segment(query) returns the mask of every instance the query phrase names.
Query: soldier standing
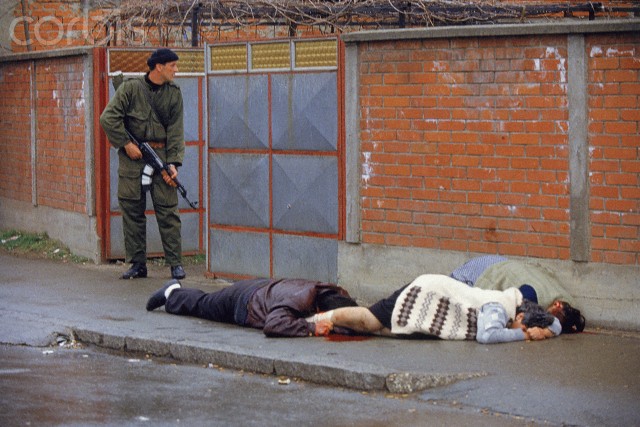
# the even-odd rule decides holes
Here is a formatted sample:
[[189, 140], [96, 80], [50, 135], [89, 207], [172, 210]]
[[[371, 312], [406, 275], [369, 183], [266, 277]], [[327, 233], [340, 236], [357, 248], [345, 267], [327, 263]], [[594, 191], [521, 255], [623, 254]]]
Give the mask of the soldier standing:
[[[166, 261], [170, 265], [172, 279], [183, 279], [186, 275], [182, 266], [181, 222], [178, 212], [178, 195], [173, 179], [177, 178], [177, 168], [182, 165], [185, 150], [183, 126], [183, 100], [181, 91], [173, 81], [177, 70], [178, 55], [170, 49], [162, 48], [153, 52], [147, 61], [150, 71], [144, 76], [128, 80], [121, 84], [100, 117], [100, 122], [111, 144], [118, 149], [119, 166], [118, 171], [118, 197], [120, 209], [122, 213], [126, 261], [131, 263], [131, 268], [122, 275], [123, 279], [147, 277], [146, 256], [146, 190], [150, 190]], [[165, 163], [169, 165], [171, 174], [164, 178], [157, 172], [152, 175], [150, 185], [143, 186], [143, 171], [145, 166], [140, 149], [126, 136], [125, 127], [140, 141], [147, 141]]]

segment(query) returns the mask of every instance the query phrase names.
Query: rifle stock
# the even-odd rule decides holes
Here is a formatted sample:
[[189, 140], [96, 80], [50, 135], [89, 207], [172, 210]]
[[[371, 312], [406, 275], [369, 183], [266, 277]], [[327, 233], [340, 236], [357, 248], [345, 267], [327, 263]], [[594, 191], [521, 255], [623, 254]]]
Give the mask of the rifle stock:
[[[132, 142], [138, 146], [143, 156], [143, 160], [155, 170], [160, 171], [163, 176], [171, 174], [170, 173], [169, 165], [162, 161], [162, 160], [151, 146], [146, 142], [141, 142], [137, 140], [125, 126], [125, 131]], [[191, 208], [196, 209], [198, 202], [191, 202], [187, 196], [187, 191], [181, 183], [176, 179], [172, 179], [182, 198], [188, 203]]]

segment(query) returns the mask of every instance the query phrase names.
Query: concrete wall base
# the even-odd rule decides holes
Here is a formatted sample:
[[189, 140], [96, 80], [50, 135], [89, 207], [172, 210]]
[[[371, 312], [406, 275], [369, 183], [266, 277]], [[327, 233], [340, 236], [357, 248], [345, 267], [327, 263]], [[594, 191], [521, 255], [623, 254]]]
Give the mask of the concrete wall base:
[[[373, 245], [341, 243], [339, 247], [338, 266], [338, 283], [346, 289], [357, 299], [365, 305], [387, 296], [399, 287], [409, 282], [419, 275], [427, 273], [450, 274], [454, 269], [473, 257], [487, 255], [414, 248], [392, 247]], [[587, 328], [601, 327], [627, 330], [640, 331], [640, 268], [636, 266], [621, 266], [598, 263], [578, 263], [571, 261], [536, 259], [537, 263], [556, 272], [568, 291], [575, 299], [576, 304], [587, 320]]]
[[36, 206], [28, 203], [0, 197], [0, 228], [5, 229], [16, 229], [36, 233], [46, 232], [49, 237], [60, 241], [69, 248], [73, 254], [91, 259], [95, 262], [99, 262], [101, 258], [100, 253], [100, 241], [97, 235], [96, 218], [83, 214], [61, 210], [43, 206]]

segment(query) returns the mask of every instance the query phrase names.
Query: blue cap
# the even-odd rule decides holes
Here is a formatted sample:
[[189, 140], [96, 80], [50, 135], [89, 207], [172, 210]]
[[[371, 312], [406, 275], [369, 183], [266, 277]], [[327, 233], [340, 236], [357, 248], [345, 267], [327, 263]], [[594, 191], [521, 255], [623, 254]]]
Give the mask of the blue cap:
[[523, 296], [523, 298], [535, 303], [538, 304], [538, 300], [536, 291], [533, 287], [527, 284], [522, 284], [519, 289], [521, 292]]

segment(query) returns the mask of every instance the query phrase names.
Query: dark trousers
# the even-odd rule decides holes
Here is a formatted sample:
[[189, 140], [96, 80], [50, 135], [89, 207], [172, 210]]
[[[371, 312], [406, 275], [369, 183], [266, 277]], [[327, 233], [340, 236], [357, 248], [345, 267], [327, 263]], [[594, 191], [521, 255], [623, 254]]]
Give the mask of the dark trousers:
[[209, 294], [201, 290], [188, 288], [178, 288], [171, 293], [165, 304], [165, 311], [172, 314], [190, 316], [220, 322], [236, 324], [244, 326], [247, 318], [247, 306], [251, 297], [257, 289], [269, 283], [269, 279], [255, 279], [237, 282], [230, 286]]

